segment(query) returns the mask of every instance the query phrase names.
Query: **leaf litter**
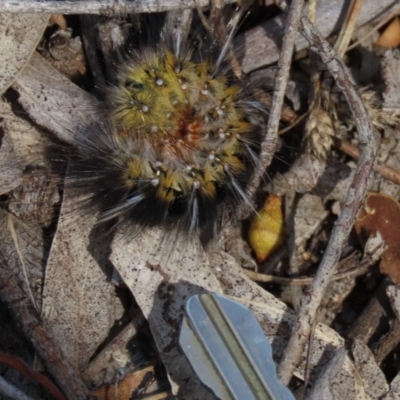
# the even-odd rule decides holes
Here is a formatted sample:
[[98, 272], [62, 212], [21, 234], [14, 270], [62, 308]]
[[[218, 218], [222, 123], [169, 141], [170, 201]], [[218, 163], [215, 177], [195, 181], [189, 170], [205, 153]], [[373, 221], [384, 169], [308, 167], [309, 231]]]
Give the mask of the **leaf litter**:
[[[80, 128], [95, 116], [96, 100], [57, 71], [58, 62], [47, 63], [35, 49], [45, 30], [48, 18], [26, 14], [23, 27], [13, 14], [2, 14], [1, 33], [9, 26], [31, 40], [22, 40], [28, 48], [22, 50], [20, 41], [11, 40], [7, 46], [3, 89], [12, 85], [1, 104], [0, 191], [3, 208], [0, 215], [1, 299], [10, 307], [0, 311], [2, 319], [11, 312], [34, 347], [27, 345], [23, 352], [5, 343], [0, 343], [1, 350], [16, 354], [27, 362], [45, 365], [68, 398], [85, 398], [96, 382], [97, 398], [107, 398], [99, 390], [102, 386], [118, 388], [118, 382], [127, 382], [139, 371], [164, 363], [168, 376], [153, 368], [149, 383], [140, 382], [129, 388], [140, 399], [140, 386], [149, 398], [167, 398], [174, 393], [178, 398], [203, 399], [212, 397], [199, 383], [176, 344], [184, 303], [190, 295], [206, 292], [222, 293], [246, 304], [254, 313], [272, 343], [275, 360], [279, 362], [290, 334], [304, 289], [293, 284], [314, 275], [354, 174], [356, 162], [338, 150], [336, 139], [358, 145], [352, 133], [354, 124], [340, 94], [332, 84], [325, 92], [336, 111], [329, 116], [334, 138], [325, 155], [315, 157], [296, 141], [304, 129], [301, 123], [283, 136], [279, 156], [288, 166], [273, 166], [274, 174], [260, 189], [261, 202], [265, 201], [267, 193], [285, 197], [285, 231], [281, 250], [277, 250], [274, 263], [269, 259], [257, 264], [257, 274], [274, 278], [287, 278], [287, 283], [256, 284], [242, 266], [243, 259], [255, 258], [247, 246], [241, 246], [247, 253], [241, 257], [231, 248], [246, 237], [247, 221], [242, 229], [225, 230], [225, 235], [205, 253], [200, 245], [178, 238], [170, 257], [160, 257], [164, 234], [158, 229], [150, 230], [131, 241], [120, 231], [107, 238], [94, 226], [95, 216], [80, 214], [67, 187], [61, 187], [59, 179], [52, 183], [45, 151], [50, 135], [70, 144]], [[399, 396], [395, 364], [397, 343], [390, 338], [390, 329], [395, 329], [398, 321], [395, 286], [391, 285], [387, 295], [396, 311], [382, 314], [383, 322], [366, 343], [353, 334], [357, 315], [366, 303], [376, 296], [379, 284], [384, 278], [375, 263], [355, 279], [355, 275], [339, 281], [340, 286], [326, 295], [332, 300], [325, 305], [310, 341], [310, 354], [305, 348], [290, 387], [300, 397], [307, 368], [311, 370], [310, 387], [321, 387], [333, 398], [395, 398]], [[369, 82], [356, 58], [368, 56], [356, 48], [346, 60], [361, 88], [373, 85], [374, 95], [363, 99], [370, 105], [371, 118], [377, 122], [382, 142], [378, 163], [400, 171], [397, 156], [399, 103], [398, 86], [399, 53], [397, 49], [367, 53], [381, 66], [382, 80]], [[283, 14], [243, 28], [234, 44], [246, 42], [246, 52], [257, 58], [243, 57], [242, 68], [246, 73], [258, 68], [257, 79], [266, 74], [279, 55], [277, 48], [271, 50], [267, 59], [259, 48], [266, 38], [256, 40], [261, 30], [270, 29]], [[299, 54], [292, 66], [292, 87], [298, 88], [296, 111], [306, 112], [310, 67], [307, 56]], [[134, 319], [143, 314], [148, 324], [141, 328], [150, 343], [138, 341], [133, 349], [129, 346], [135, 333], [125, 335], [117, 350], [107, 354], [108, 347]], [[377, 171], [371, 179], [372, 196], [385, 199], [392, 195], [393, 208], [398, 207], [398, 184], [385, 180]], [[356, 269], [363, 261], [363, 243], [352, 235], [340, 251], [343, 259], [350, 256], [348, 270]], [[376, 25], [384, 9], [394, 2], [375, 2], [364, 0], [358, 21], [362, 26], [369, 22]], [[382, 236], [389, 249], [396, 241], [394, 219], [390, 216], [388, 224], [395, 237], [387, 241], [388, 230], [375, 225], [369, 232]], [[21, 387], [34, 398], [49, 398], [32, 382]], [[316, 10], [338, 27], [334, 14], [323, 11], [332, 6], [329, 2], [320, 2]], [[97, 357], [106, 353], [103, 367], [98, 367], [96, 377], [88, 373]], [[1, 365], [0, 373], [18, 387], [18, 379]], [[379, 207], [370, 205], [367, 200], [364, 207], [371, 215], [379, 214]], [[145, 345], [156, 350], [136, 360]], [[294, 163], [288, 156], [293, 146], [298, 146]], [[14, 307], [15, 296], [21, 296], [23, 308]], [[22, 336], [21, 328], [9, 324], [15, 335]], [[352, 337], [353, 345], [343, 350], [347, 337]], [[383, 270], [394, 281], [398, 272]], [[61, 57], [59, 53], [49, 51], [44, 57]], [[325, 370], [334, 371], [321, 383]], [[80, 53], [78, 41], [71, 46]], [[367, 37], [359, 48], [367, 48]], [[363, 320], [368, 327], [368, 314]], [[37, 321], [32, 330], [31, 319]], [[389, 350], [383, 351], [389, 340]]]

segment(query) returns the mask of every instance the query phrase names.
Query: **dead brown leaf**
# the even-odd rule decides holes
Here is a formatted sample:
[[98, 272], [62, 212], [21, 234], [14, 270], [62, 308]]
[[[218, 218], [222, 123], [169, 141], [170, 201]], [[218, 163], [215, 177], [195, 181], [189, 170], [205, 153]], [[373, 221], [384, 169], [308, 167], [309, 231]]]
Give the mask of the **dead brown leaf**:
[[365, 240], [371, 235], [375, 236], [379, 233], [388, 247], [382, 254], [382, 258], [380, 268], [382, 273], [388, 274], [396, 283], [400, 283], [400, 250], [399, 246], [400, 240], [400, 205], [394, 198], [382, 194], [370, 193], [365, 201], [364, 206], [358, 216], [355, 226], [356, 231], [361, 240]]

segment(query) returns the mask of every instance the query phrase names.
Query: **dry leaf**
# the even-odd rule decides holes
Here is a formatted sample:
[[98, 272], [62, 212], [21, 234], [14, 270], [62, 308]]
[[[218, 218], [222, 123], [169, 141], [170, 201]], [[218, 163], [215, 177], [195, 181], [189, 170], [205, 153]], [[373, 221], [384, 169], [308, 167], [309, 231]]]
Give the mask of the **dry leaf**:
[[108, 250], [101, 241], [93, 228], [96, 218], [96, 214], [88, 214], [84, 208], [75, 206], [81, 202], [66, 189], [60, 217], [47, 264], [43, 293], [43, 318], [46, 327], [77, 370], [82, 373], [96, 350], [108, 336], [111, 328], [114, 324], [123, 314], [123, 308], [115, 293], [115, 289], [111, 281], [112, 270], [106, 261], [108, 255], [103, 253]]
[[8, 201], [8, 210], [21, 219], [25, 221], [35, 221], [42, 227], [48, 227], [54, 222], [55, 214], [55, 205], [59, 203], [60, 199], [59, 190], [56, 177], [53, 176], [50, 171], [45, 168], [32, 167], [23, 172], [23, 179], [21, 185], [10, 193]]
[[78, 36], [73, 37], [73, 33], [71, 28], [65, 28], [63, 29], [59, 29], [54, 33], [51, 36], [48, 41], [39, 47], [38, 50], [45, 59], [62, 74], [68, 78], [73, 79], [79, 79], [86, 74], [86, 60], [80, 37]]
[[295, 191], [298, 193], [310, 193], [320, 197], [343, 201], [353, 177], [354, 170], [333, 158], [329, 158], [324, 161], [319, 160], [311, 155], [305, 154], [295, 161], [289, 171], [282, 175], [278, 174], [274, 179], [274, 183], [269, 186], [271, 190], [275, 188], [275, 193], [280, 196]]
[[399, 400], [400, 398], [400, 373], [398, 373], [395, 378], [394, 378], [390, 384], [390, 390], [385, 395], [380, 398], [380, 400]]
[[148, 321], [162, 359], [167, 369], [173, 392], [179, 394], [178, 398], [204, 400], [213, 398], [210, 392], [204, 388], [200, 382], [194, 375], [188, 362], [179, 349], [178, 342], [180, 326], [186, 301], [192, 295], [210, 292], [221, 293], [220, 285], [211, 271], [204, 253], [199, 244], [189, 243], [185, 237], [178, 236], [173, 238], [168, 237], [162, 229], [148, 229], [134, 240], [130, 240], [123, 231], [119, 232], [113, 242], [111, 260], [126, 284], [132, 292]]
[[0, 116], [4, 118], [7, 126], [8, 131], [14, 145], [14, 150], [17, 158], [23, 168], [27, 166], [39, 166], [44, 167], [50, 165], [45, 155], [46, 147], [48, 144], [44, 138], [41, 131], [25, 119], [18, 117], [13, 111], [8, 103], [0, 101]]
[[249, 242], [256, 254], [258, 262], [263, 262], [275, 251], [280, 247], [283, 241], [284, 229], [284, 220], [282, 206], [282, 198], [272, 194], [268, 196], [268, 197], [263, 206], [254, 217], [249, 230]]
[[310, 390], [307, 395], [307, 400], [319, 400], [323, 398], [325, 400], [335, 400], [335, 396], [332, 392], [332, 384], [337, 375], [341, 369], [344, 363], [346, 356], [346, 352], [343, 347], [342, 349], [339, 349], [333, 359], [325, 366], [324, 370], [317, 379], [315, 383]]
[[391, 285], [387, 287], [387, 294], [391, 304], [393, 310], [395, 314], [397, 319], [400, 321], [400, 291], [396, 286], [392, 285]]
[[105, 386], [91, 393], [95, 396], [100, 400], [119, 400], [130, 399], [133, 393], [139, 386], [146, 375], [150, 374], [155, 375], [154, 365], [128, 374], [121, 380], [112, 385]]
[[[303, 194], [296, 204], [296, 209], [294, 217], [295, 242], [297, 257], [302, 259], [303, 263], [304, 261], [303, 257], [307, 242], [321, 226], [329, 213], [325, 208], [323, 200], [320, 197], [308, 194]], [[312, 208], [313, 212], [309, 213]]]
[[4, 120], [0, 122], [0, 168], [1, 172], [0, 179], [0, 195], [8, 192], [12, 190], [22, 183], [22, 167], [15, 153], [14, 148], [13, 142], [9, 134], [5, 121]]
[[381, 272], [389, 275], [396, 283], [400, 283], [400, 249], [399, 245], [400, 241], [400, 205], [395, 199], [389, 196], [381, 194], [370, 193], [366, 199], [364, 205], [359, 214], [355, 224], [356, 231], [360, 239], [364, 241], [371, 235], [375, 236], [379, 232], [388, 248], [383, 252], [380, 266]]
[[0, 93], [3, 93], [14, 81], [19, 73], [23, 70], [37, 46], [47, 25], [49, 16], [45, 14], [25, 14], [21, 13], [17, 14], [4, 13], [0, 13], [0, 40], [1, 44], [0, 49]]
[[[8, 262], [13, 269], [14, 274], [18, 276], [24, 290], [28, 295], [34, 308], [39, 312], [41, 307], [42, 300], [41, 293], [43, 281], [44, 269], [43, 260], [44, 246], [42, 229], [38, 226], [34, 224], [27, 224], [0, 208], [0, 252]], [[1, 278], [2, 284], [6, 284], [6, 281]]]
[[365, 390], [365, 393], [373, 399], [379, 398], [389, 390], [389, 386], [383, 373], [377, 364], [374, 356], [368, 346], [356, 339], [352, 347], [352, 352], [354, 360], [355, 366], [362, 379]]
[[386, 50], [382, 63], [382, 72], [385, 82], [385, 90], [383, 96], [384, 100], [383, 109], [388, 112], [392, 112], [399, 113], [400, 111], [400, 53], [399, 49], [395, 49], [391, 50]]
[[67, 143], [73, 143], [74, 137], [82, 132], [78, 129], [86, 126], [96, 118], [93, 109], [94, 100], [88, 93], [81, 89], [66, 78], [50, 65], [36, 52], [32, 57], [29, 65], [18, 78], [13, 86], [20, 94], [19, 101], [30, 116], [35, 122], [51, 131], [61, 140]]
[[[286, 24], [286, 15], [283, 14], [261, 24], [234, 39], [234, 45], [236, 49], [244, 49], [244, 53], [241, 61], [244, 72], [247, 73], [261, 67], [275, 63], [278, 59], [280, 51], [280, 46]], [[343, 9], [343, 1], [318, 1], [316, 6], [317, 10], [316, 26], [319, 31], [325, 38], [337, 32], [343, 24], [346, 14]], [[396, 4], [396, 0], [364, 0], [362, 6], [357, 22], [357, 26], [361, 26], [373, 20], [385, 10]], [[309, 44], [302, 35], [297, 35], [296, 42], [296, 52], [305, 49]], [[308, 15], [308, 7], [306, 6], [304, 10], [304, 15]]]
[[400, 45], [400, 22], [399, 17], [395, 17], [392, 21], [385, 29], [382, 33], [378, 39], [375, 44], [378, 46], [387, 48], [391, 48], [396, 47]]

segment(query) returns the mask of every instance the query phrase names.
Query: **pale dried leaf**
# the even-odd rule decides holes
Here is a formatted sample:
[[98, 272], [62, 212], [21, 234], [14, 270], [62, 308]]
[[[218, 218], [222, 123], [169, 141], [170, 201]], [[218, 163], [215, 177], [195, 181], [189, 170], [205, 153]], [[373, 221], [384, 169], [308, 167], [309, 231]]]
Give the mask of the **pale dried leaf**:
[[89, 123], [95, 119], [94, 109], [93, 105], [95, 101], [89, 94], [75, 85], [68, 79], [61, 74], [49, 64], [36, 52], [32, 57], [30, 63], [16, 81], [13, 86], [20, 94], [19, 101], [34, 121], [41, 126], [45, 127], [53, 133], [60, 139], [68, 143], [73, 143], [76, 136], [80, 133], [79, 128], [86, 127]]
[[23, 288], [24, 292], [28, 294], [33, 306], [39, 311], [41, 306], [41, 294], [44, 271], [43, 258], [44, 246], [42, 229], [38, 226], [34, 224], [27, 224], [0, 208], [0, 253], [2, 253], [12, 269], [14, 274], [18, 276]]
[[32, 221], [36, 222], [42, 227], [48, 227], [54, 222], [55, 214], [55, 205], [59, 203], [60, 199], [59, 190], [56, 177], [52, 175], [51, 171], [45, 168], [30, 168], [25, 171], [24, 170], [22, 184], [9, 194], [7, 209], [17, 217], [25, 221]]
[[306, 153], [298, 159], [292, 166], [288, 172], [282, 175], [278, 174], [270, 188], [271, 191], [281, 196], [294, 191], [298, 193], [310, 193], [328, 199], [338, 200], [343, 202], [349, 186], [353, 179], [354, 170], [346, 165], [333, 158], [322, 161]]
[[7, 130], [2, 148], [0, 151], [4, 151], [8, 145], [12, 140], [14, 158], [10, 160], [6, 155], [1, 159], [1, 163], [5, 163], [0, 171], [0, 179], [5, 180], [10, 172], [10, 163], [17, 163], [21, 169], [9, 188], [2, 183], [2, 192], [5, 193], [13, 189], [9, 196], [8, 203], [8, 210], [18, 217], [26, 221], [34, 220], [44, 226], [48, 226], [52, 223], [54, 216], [54, 204], [59, 201], [59, 195], [57, 185], [50, 169], [49, 163], [45, 156], [47, 143], [40, 131], [27, 121], [15, 115], [9, 104], [4, 102], [0, 102], [0, 114], [5, 120], [7, 126]]
[[307, 396], [307, 400], [319, 400], [322, 398], [325, 400], [335, 400], [331, 385], [337, 375], [341, 369], [344, 363], [346, 356], [346, 352], [343, 347], [342, 349], [337, 350], [336, 354], [328, 364], [327, 364], [310, 391]]
[[390, 385], [390, 390], [380, 399], [383, 400], [400, 400], [400, 373], [398, 373], [394, 379], [392, 381]]
[[83, 372], [97, 348], [107, 337], [114, 322], [122, 316], [123, 310], [119, 300], [116, 296], [114, 287], [110, 282], [112, 268], [107, 268], [105, 249], [99, 242], [95, 231], [91, 231], [96, 218], [95, 214], [90, 215], [84, 208], [78, 206], [81, 200], [71, 196], [67, 188], [64, 193], [64, 200], [56, 233], [53, 242], [46, 269], [46, 276], [43, 291], [43, 318], [47, 329], [56, 340], [59, 345], [77, 371]]
[[0, 122], [0, 191], [0, 195], [8, 192], [12, 190], [22, 183], [22, 170], [21, 165], [18, 160], [14, 150], [14, 146], [5, 122], [4, 120]]
[[48, 160], [46, 160], [45, 154], [47, 143], [40, 131], [25, 119], [18, 117], [13, 111], [10, 105], [7, 103], [0, 101], [0, 116], [4, 118], [6, 122], [8, 131], [14, 145], [14, 150], [17, 157], [23, 168], [29, 165], [42, 166], [48, 165]]
[[166, 240], [164, 230], [154, 228], [147, 230], [133, 240], [129, 240], [122, 230], [113, 241], [111, 260], [127, 285], [134, 295], [137, 302], [148, 320], [162, 359], [166, 366], [174, 393], [179, 393], [179, 398], [198, 400], [213, 399], [212, 395], [205, 389], [194, 375], [188, 362], [179, 349], [178, 344], [179, 331], [186, 301], [192, 295], [210, 292], [221, 293], [221, 289], [215, 277], [211, 271], [204, 253], [197, 245], [193, 247], [184, 237], [170, 238], [174, 241], [172, 249], [170, 240]]
[[[307, 194], [301, 197], [301, 198], [297, 204], [294, 220], [295, 236], [295, 244], [298, 252], [302, 252], [305, 251], [305, 244], [312, 236], [321, 225], [327, 216], [328, 213], [325, 208], [323, 200], [320, 197]], [[312, 214], [309, 210], [313, 210]]]
[[[385, 127], [379, 151], [378, 162], [386, 165], [398, 171], [400, 170], [400, 140], [398, 132], [398, 129], [394, 129], [387, 127]], [[377, 192], [382, 194], [386, 194], [395, 198], [399, 198], [400, 194], [400, 185], [399, 185], [389, 179], [376, 179], [374, 187], [371, 188], [371, 191]], [[399, 109], [400, 111], [400, 105], [398, 105]]]
[[385, 91], [383, 95], [384, 99], [383, 110], [390, 112], [400, 112], [400, 53], [399, 49], [391, 49], [386, 51], [382, 63], [383, 74], [385, 81]]
[[372, 237], [371, 235], [368, 239], [364, 247], [364, 255], [372, 257], [376, 260], [379, 260], [383, 251], [385, 250], [386, 246], [381, 234], [378, 232], [376, 236]]
[[23, 70], [32, 54], [35, 50], [39, 42], [47, 25], [49, 15], [43, 14], [18, 14], [0, 13], [0, 93], [3, 93], [14, 81], [19, 73]]
[[[301, 274], [309, 264], [305, 262], [304, 255], [307, 249], [307, 245], [311, 237], [316, 234], [328, 214], [325, 208], [323, 199], [319, 197], [308, 194], [304, 194], [299, 200], [291, 205], [295, 208], [294, 213], [292, 233], [293, 237], [287, 242], [294, 241], [293, 249], [288, 249], [291, 254], [290, 263], [290, 269], [292, 274]], [[283, 288], [281, 299], [284, 301], [288, 300], [295, 310], [299, 310], [300, 300], [303, 294], [302, 288], [289, 285]], [[287, 211], [292, 215], [292, 209]], [[312, 209], [312, 214], [308, 211]], [[288, 207], [288, 200], [286, 204]]]
[[[286, 25], [286, 15], [282, 14], [260, 25], [238, 37], [234, 41], [235, 48], [244, 49], [243, 57], [241, 61], [243, 70], [247, 73], [251, 71], [273, 63], [277, 61], [280, 51], [280, 47], [284, 29]], [[316, 26], [323, 36], [327, 37], [338, 31], [343, 24], [346, 14], [343, 9], [344, 2], [340, 1], [320, 0], [317, 4]], [[364, 0], [362, 6], [357, 22], [357, 26], [361, 26], [372, 20], [390, 7], [395, 5], [397, 1], [391, 0], [382, 0], [378, 2], [374, 0]], [[296, 41], [296, 51], [304, 50], [309, 44], [302, 35], [298, 35]], [[306, 6], [304, 13], [306, 16], [308, 11]]]
[[352, 347], [352, 352], [356, 368], [362, 378], [366, 394], [373, 398], [378, 398], [388, 392], [389, 386], [382, 371], [377, 364], [374, 356], [368, 346], [356, 339]]
[[386, 291], [392, 307], [397, 319], [400, 320], [400, 291], [395, 285], [392, 285], [388, 286]]

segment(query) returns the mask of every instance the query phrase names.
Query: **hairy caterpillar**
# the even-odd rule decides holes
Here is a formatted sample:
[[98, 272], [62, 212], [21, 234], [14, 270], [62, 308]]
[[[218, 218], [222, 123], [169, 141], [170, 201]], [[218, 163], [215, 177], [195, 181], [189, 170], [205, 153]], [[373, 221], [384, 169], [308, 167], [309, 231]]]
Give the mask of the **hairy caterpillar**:
[[[115, 85], [107, 90], [104, 102], [96, 112], [97, 122], [91, 123], [91, 115], [87, 114], [88, 124], [77, 122], [78, 127], [70, 137], [71, 148], [65, 149], [70, 162], [57, 228], [47, 264], [44, 288], [44, 308], [58, 311], [44, 316], [49, 327], [66, 334], [60, 340], [69, 355], [70, 346], [80, 349], [74, 359], [82, 370], [107, 333], [111, 320], [107, 314], [116, 290], [110, 285], [109, 254], [110, 243], [97, 242], [99, 229], [86, 228], [82, 220], [87, 215], [90, 223], [96, 218], [95, 211], [99, 210], [99, 221], [121, 222], [136, 232], [153, 233], [148, 227], [160, 225], [166, 233], [167, 250], [175, 250], [164, 269], [168, 273], [182, 270], [176, 266], [185, 265], [185, 275], [177, 275], [180, 281], [190, 282], [189, 288], [180, 282], [173, 291], [174, 280], [159, 287], [161, 295], [167, 290], [168, 305], [161, 308], [173, 316], [167, 320], [176, 327], [185, 296], [198, 290], [197, 284], [207, 285], [207, 290], [218, 290], [217, 282], [201, 254], [191, 253], [194, 265], [189, 265], [185, 240], [178, 243], [180, 237], [201, 236], [204, 244], [216, 234], [224, 212], [247, 200], [243, 192], [258, 157], [260, 138], [264, 115], [260, 115], [261, 105], [253, 98], [251, 86], [238, 80], [231, 71], [226, 54], [232, 35], [219, 47], [212, 38], [208, 40], [204, 36], [190, 37], [182, 42], [169, 26], [153, 41], [139, 46], [138, 50], [131, 52], [117, 76]], [[153, 284], [158, 284], [158, 253], [158, 236], [153, 240], [144, 235], [131, 241], [141, 251], [130, 253], [127, 245], [118, 251], [118, 240], [113, 241], [112, 254], [128, 254], [130, 267], [127, 274], [119, 260], [110, 257], [111, 262], [131, 289], [153, 328], [155, 317], [139, 290], [143, 288], [148, 297], [158, 296]], [[97, 304], [96, 312], [85, 313], [85, 318], [79, 318], [86, 304]], [[90, 210], [82, 209], [81, 194], [88, 194]], [[76, 302], [79, 312], [64, 305]], [[147, 281], [141, 281], [147, 272], [153, 273]], [[99, 321], [107, 320], [105, 327], [98, 328]], [[178, 372], [185, 380], [187, 368]], [[85, 104], [82, 100], [78, 105], [85, 113]], [[120, 230], [117, 235], [133, 238]], [[86, 335], [74, 335], [82, 328]], [[167, 340], [176, 335], [164, 334]], [[139, 279], [132, 286], [130, 279]], [[175, 236], [176, 230], [185, 234]], [[82, 255], [83, 259], [77, 260], [77, 255]], [[140, 261], [138, 268], [132, 265]], [[172, 359], [175, 352], [167, 355]]]
[[263, 107], [255, 99], [250, 86], [236, 78], [232, 72], [227, 55], [230, 33], [224, 47], [216, 52], [216, 41], [205, 40], [195, 48], [190, 38], [183, 44], [180, 37], [169, 26], [160, 33], [158, 38], [134, 51], [118, 72], [115, 86], [107, 89], [104, 104], [105, 121], [85, 129], [76, 139], [72, 161], [71, 179], [90, 193], [90, 205], [100, 207], [99, 221], [103, 222], [116, 218], [122, 221], [131, 222], [142, 228], [161, 225], [170, 230], [179, 230], [191, 235], [199, 235], [204, 244], [214, 237], [226, 209], [234, 210], [236, 206], [246, 201], [245, 188], [257, 161], [263, 118]]

